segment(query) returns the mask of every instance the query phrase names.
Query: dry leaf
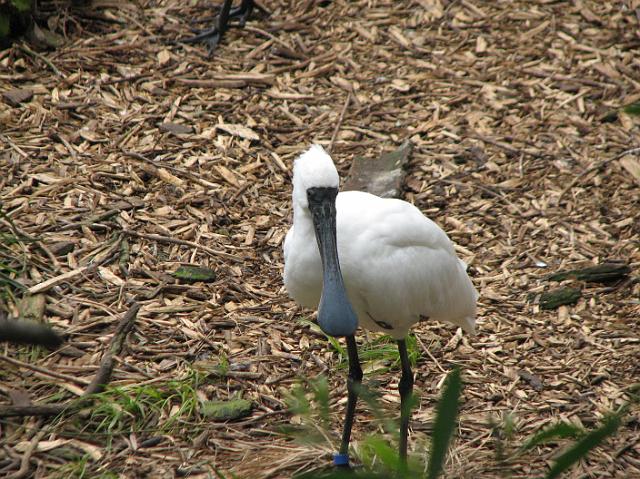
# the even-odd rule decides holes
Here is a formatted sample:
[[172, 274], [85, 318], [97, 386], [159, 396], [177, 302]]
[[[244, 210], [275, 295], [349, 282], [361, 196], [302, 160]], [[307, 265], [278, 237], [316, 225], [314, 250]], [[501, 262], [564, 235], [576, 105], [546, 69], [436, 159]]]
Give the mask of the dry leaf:
[[164, 66], [166, 64], [170, 61], [171, 61], [171, 54], [168, 49], [164, 49], [157, 53], [157, 59], [160, 66]]
[[[69, 440], [65, 439], [56, 439], [58, 440], [39, 441], [37, 445], [37, 451], [42, 452], [47, 452], [60, 447], [69, 443]], [[25, 452], [30, 446], [30, 441], [21, 441], [15, 445], [15, 449], [20, 452]]]
[[58, 183], [64, 181], [64, 179], [50, 174], [44, 173], [37, 173], [39, 174], [28, 175], [32, 178], [38, 181], [39, 182], [46, 184], [53, 184]]
[[403, 80], [399, 79], [393, 79], [391, 83], [392, 88], [401, 92], [407, 92], [411, 90], [411, 85]]
[[217, 125], [217, 128], [226, 132], [234, 136], [250, 140], [259, 140], [259, 136], [256, 132], [249, 128], [243, 125], [237, 124], [225, 124], [227, 123]]
[[332, 76], [331, 79], [332, 83], [333, 83], [341, 88], [346, 91], [350, 92], [354, 91], [354, 87], [353, 87], [352, 83], [341, 77], [337, 76]]
[[106, 281], [116, 286], [121, 286], [125, 283], [121, 278], [114, 274], [112, 271], [105, 267], [99, 267], [98, 270], [99, 276]]
[[221, 165], [217, 165], [214, 167], [227, 182], [236, 187], [237, 187], [241, 186], [238, 180], [234, 174], [227, 168]]
[[22, 103], [30, 101], [33, 97], [34, 93], [32, 89], [13, 89], [8, 91], [7, 91], [2, 94], [5, 102], [14, 107], [18, 106]]
[[476, 40], [476, 43], [475, 52], [479, 54], [485, 53], [487, 49], [487, 42], [483, 36], [478, 36]]
[[640, 162], [637, 157], [631, 155], [627, 155], [620, 159], [620, 163], [627, 172], [634, 178], [636, 182], [640, 185]]

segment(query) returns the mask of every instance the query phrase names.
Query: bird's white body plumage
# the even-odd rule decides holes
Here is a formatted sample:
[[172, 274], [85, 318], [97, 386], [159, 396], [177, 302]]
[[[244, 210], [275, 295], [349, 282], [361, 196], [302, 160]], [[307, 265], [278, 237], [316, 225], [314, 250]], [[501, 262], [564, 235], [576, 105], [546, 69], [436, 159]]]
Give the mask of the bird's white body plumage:
[[[339, 193], [336, 200], [338, 257], [348, 297], [357, 316], [359, 326], [369, 330], [386, 332], [397, 339], [403, 338], [414, 323], [424, 318], [455, 323], [469, 333], [474, 334], [477, 293], [466, 272], [466, 264], [457, 257], [452, 243], [444, 231], [408, 202], [396, 199], [384, 199], [365, 192], [349, 191]], [[306, 197], [306, 188], [330, 185], [338, 180], [337, 172], [331, 159], [321, 147], [314, 146], [297, 160], [294, 169], [294, 223], [286, 237], [284, 245], [285, 264], [284, 281], [287, 291], [296, 302], [308, 308], [318, 308], [323, 286], [322, 264]]]

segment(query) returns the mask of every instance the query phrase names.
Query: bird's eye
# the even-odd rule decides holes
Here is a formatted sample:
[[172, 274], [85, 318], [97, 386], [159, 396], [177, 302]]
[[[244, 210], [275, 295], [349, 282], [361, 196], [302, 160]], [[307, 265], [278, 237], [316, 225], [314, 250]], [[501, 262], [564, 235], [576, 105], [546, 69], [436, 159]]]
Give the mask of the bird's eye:
[[307, 196], [309, 201], [312, 202], [317, 202], [319, 198], [318, 197], [318, 192], [316, 188], [311, 188], [307, 189]]
[[312, 187], [307, 189], [307, 198], [310, 203], [314, 203], [316, 204], [328, 199], [331, 200], [335, 198], [337, 194], [337, 188], [325, 187]]

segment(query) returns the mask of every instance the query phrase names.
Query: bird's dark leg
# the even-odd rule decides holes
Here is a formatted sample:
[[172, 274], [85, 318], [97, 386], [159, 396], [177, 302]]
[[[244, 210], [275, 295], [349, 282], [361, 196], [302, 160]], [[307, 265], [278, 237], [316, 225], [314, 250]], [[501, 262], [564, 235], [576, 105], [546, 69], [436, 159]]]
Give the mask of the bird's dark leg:
[[251, 14], [255, 5], [254, 0], [242, 0], [241, 5], [231, 11], [230, 16], [232, 18], [239, 18], [239, 26], [243, 28]]
[[407, 351], [406, 341], [404, 339], [397, 341], [401, 361], [402, 373], [398, 388], [401, 400], [401, 414], [400, 431], [399, 454], [403, 465], [406, 466], [407, 454], [407, 443], [409, 422], [411, 413], [411, 399], [414, 380]]
[[201, 32], [194, 37], [183, 40], [186, 43], [193, 43], [202, 41], [206, 42], [209, 48], [209, 54], [213, 53], [223, 36], [229, 27], [229, 20], [238, 18], [240, 27], [243, 27], [251, 14], [255, 6], [254, 0], [242, 0], [241, 4], [236, 8], [232, 8], [232, 4], [233, 0], [224, 0], [215, 26]]
[[211, 27], [210, 29], [204, 30], [195, 36], [184, 40], [185, 43], [193, 43], [202, 41], [206, 42], [209, 48], [209, 52], [212, 53], [221, 39], [225, 31], [227, 30], [232, 3], [233, 0], [224, 0], [215, 26]]
[[338, 455], [334, 456], [334, 463], [336, 466], [349, 467], [349, 462], [348, 453], [352, 427], [354, 418], [359, 389], [362, 380], [363, 374], [359, 361], [356, 342], [354, 336], [346, 336], [349, 365], [349, 369], [347, 382], [348, 400], [344, 425], [340, 450]]

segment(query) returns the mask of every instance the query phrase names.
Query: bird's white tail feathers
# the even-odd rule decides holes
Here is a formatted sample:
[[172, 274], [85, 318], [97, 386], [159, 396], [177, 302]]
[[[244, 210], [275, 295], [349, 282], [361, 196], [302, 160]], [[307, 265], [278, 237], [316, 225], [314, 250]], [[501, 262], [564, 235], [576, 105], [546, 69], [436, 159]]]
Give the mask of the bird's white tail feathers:
[[470, 316], [463, 318], [460, 322], [460, 327], [462, 327], [463, 331], [471, 336], [475, 336], [476, 335], [475, 324], [475, 317]]
[[[465, 317], [460, 320], [460, 327], [468, 334], [472, 336], [476, 335], [476, 327], [475, 315], [473, 316], [469, 316]], [[468, 267], [467, 263], [461, 259], [459, 259], [460, 264], [465, 272], [467, 271]], [[475, 295], [474, 300], [474, 304], [476, 303], [478, 296], [479, 298], [479, 293], [473, 287]]]

